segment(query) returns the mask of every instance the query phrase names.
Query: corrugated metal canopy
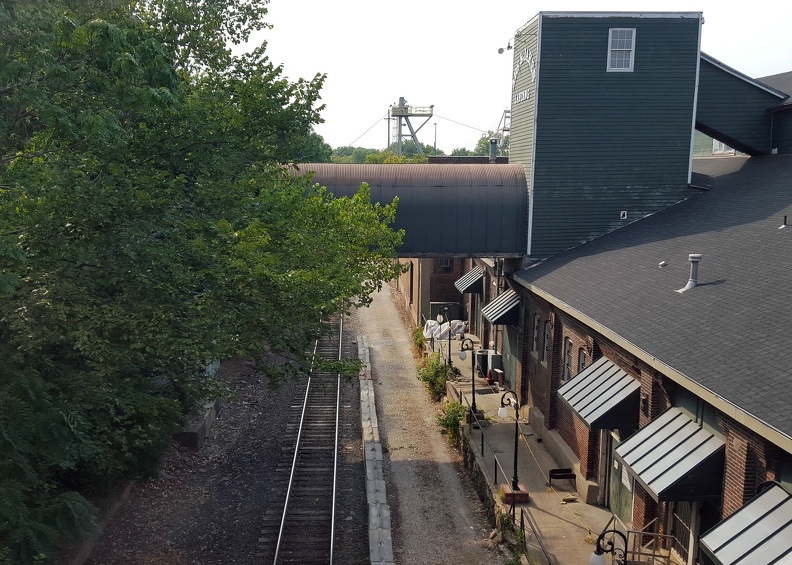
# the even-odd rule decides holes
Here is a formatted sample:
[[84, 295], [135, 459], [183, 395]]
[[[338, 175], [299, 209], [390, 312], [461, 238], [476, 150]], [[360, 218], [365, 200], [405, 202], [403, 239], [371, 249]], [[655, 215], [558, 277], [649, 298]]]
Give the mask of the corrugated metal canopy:
[[601, 357], [560, 388], [558, 394], [580, 417], [589, 429], [634, 429], [638, 427], [638, 416], [640, 383], [625, 372], [606, 357]]
[[513, 290], [509, 289], [485, 306], [482, 310], [482, 314], [492, 325], [518, 325], [519, 321], [519, 306], [520, 302], [519, 295]]
[[457, 289], [461, 293], [483, 293], [483, 278], [484, 272], [480, 267], [476, 266], [473, 269], [458, 279], [454, 284]]
[[296, 165], [298, 173], [314, 172], [313, 180], [337, 196], [352, 196], [363, 182], [370, 184], [372, 201], [386, 204], [398, 196], [399, 202], [394, 228], [406, 230], [404, 241], [397, 252], [404, 257], [419, 257], [428, 255], [521, 257], [525, 255], [527, 243], [527, 187], [523, 165], [505, 164], [346, 164], [311, 163]]
[[657, 501], [669, 500], [692, 501], [720, 495], [721, 489], [721, 479], [723, 471], [724, 442], [699, 426], [678, 409], [672, 407], [655, 420], [631, 436], [616, 449], [616, 455], [627, 466], [629, 471], [643, 486], [648, 493]]
[[778, 484], [772, 484], [735, 513], [711, 529], [700, 538], [701, 550], [718, 565], [755, 565], [788, 564], [792, 563], [792, 496]]

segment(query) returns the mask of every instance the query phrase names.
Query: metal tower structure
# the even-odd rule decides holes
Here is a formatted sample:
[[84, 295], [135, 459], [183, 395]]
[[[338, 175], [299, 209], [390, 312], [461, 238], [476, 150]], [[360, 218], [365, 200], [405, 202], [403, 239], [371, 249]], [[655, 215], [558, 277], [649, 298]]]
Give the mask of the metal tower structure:
[[[389, 125], [394, 118], [396, 121], [396, 126], [397, 152], [398, 156], [402, 156], [402, 141], [404, 137], [408, 135], [403, 132], [403, 127], [406, 123], [411, 138], [419, 154], [423, 154], [422, 149], [417, 137], [417, 132], [430, 120], [433, 115], [433, 105], [426, 107], [409, 106], [404, 97], [400, 97], [398, 105], [392, 105], [389, 109]], [[425, 117], [426, 119], [415, 129], [410, 120], [411, 117]], [[390, 129], [389, 131], [389, 146], [390, 144]]]
[[497, 139], [498, 153], [507, 156], [509, 155], [509, 146], [505, 144], [506, 138], [510, 136], [511, 114], [510, 110], [506, 109], [503, 113], [497, 129], [493, 138]]

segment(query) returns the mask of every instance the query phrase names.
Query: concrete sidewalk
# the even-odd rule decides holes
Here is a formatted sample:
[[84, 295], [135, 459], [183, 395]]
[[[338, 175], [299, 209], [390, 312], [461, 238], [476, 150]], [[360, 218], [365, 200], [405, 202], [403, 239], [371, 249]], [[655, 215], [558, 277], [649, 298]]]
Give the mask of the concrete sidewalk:
[[[553, 480], [552, 488], [548, 486], [549, 470], [560, 467], [527, 423], [527, 406], [521, 410], [517, 433], [518, 441], [517, 468], [518, 482], [528, 490], [531, 500], [526, 504], [518, 504], [517, 508], [523, 508], [538, 531], [538, 541], [526, 534], [533, 555], [542, 555], [542, 545], [553, 564], [562, 565], [586, 564], [594, 549], [597, 535], [604, 529], [612, 515], [607, 509], [579, 502], [572, 480]], [[514, 472], [515, 410], [508, 406], [506, 418], [498, 418], [498, 411], [504, 391], [489, 385], [484, 378], [475, 378], [475, 403], [484, 418], [481, 426], [465, 426], [465, 432], [475, 451], [479, 465], [483, 470], [493, 491], [500, 491], [500, 484], [511, 485]], [[449, 383], [449, 393], [468, 407], [471, 403], [472, 393], [470, 351], [464, 361], [459, 359], [458, 354], [461, 341], [451, 340], [452, 362], [462, 373], [461, 379]], [[467, 335], [471, 339], [476, 340], [475, 336]], [[516, 517], [519, 525], [519, 510]], [[443, 355], [447, 359], [447, 349]]]

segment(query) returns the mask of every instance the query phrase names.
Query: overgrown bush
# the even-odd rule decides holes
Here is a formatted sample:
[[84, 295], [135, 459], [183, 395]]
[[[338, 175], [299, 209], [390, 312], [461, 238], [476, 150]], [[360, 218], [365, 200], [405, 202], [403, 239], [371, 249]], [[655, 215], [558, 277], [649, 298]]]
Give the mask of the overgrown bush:
[[465, 415], [466, 409], [459, 401], [453, 401], [444, 405], [441, 413], [437, 418], [437, 423], [447, 431], [447, 440], [450, 445], [455, 446], [459, 444], [461, 437], [462, 421]]
[[426, 339], [423, 334], [423, 327], [417, 327], [412, 334], [412, 338], [414, 346], [419, 354], [423, 351], [425, 344]]
[[445, 395], [446, 389], [446, 380], [455, 378], [460, 374], [459, 370], [452, 366], [447, 365], [438, 352], [421, 359], [419, 366], [419, 378], [423, 381], [433, 400], [438, 401]]

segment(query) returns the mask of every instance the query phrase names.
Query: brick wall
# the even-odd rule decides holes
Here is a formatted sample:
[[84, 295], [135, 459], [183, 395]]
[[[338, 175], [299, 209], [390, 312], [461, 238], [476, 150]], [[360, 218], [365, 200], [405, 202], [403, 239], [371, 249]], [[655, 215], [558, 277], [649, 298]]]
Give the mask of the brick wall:
[[[439, 302], [462, 303], [462, 295], [459, 291], [453, 284], [464, 274], [463, 269], [463, 259], [448, 259], [451, 267], [441, 267], [441, 259], [432, 259], [431, 263], [430, 290], [429, 302]], [[461, 315], [464, 316], [464, 311], [461, 309]]]
[[659, 508], [657, 503], [644, 489], [637, 481], [634, 484], [633, 529], [638, 530], [642, 529], [653, 520], [658, 517]]
[[[555, 412], [555, 401], [553, 396], [556, 389], [552, 389], [551, 368], [550, 364], [542, 363], [541, 358], [543, 347], [544, 324], [549, 316], [549, 304], [540, 298], [526, 293], [525, 298], [527, 302], [524, 308], [524, 316], [527, 327], [524, 333], [525, 355], [525, 366], [528, 382], [527, 401], [529, 405], [537, 408], [545, 415], [544, 424], [549, 429], [553, 429], [554, 425], [550, 422], [550, 415]], [[532, 351], [534, 336], [533, 320], [535, 314], [539, 314], [540, 320], [538, 330], [539, 338], [537, 351]]]
[[718, 423], [725, 433], [725, 470], [724, 475], [722, 520], [728, 517], [756, 495], [759, 486], [767, 481], [776, 479], [779, 453], [776, 447], [738, 423], [723, 415], [718, 415]]

